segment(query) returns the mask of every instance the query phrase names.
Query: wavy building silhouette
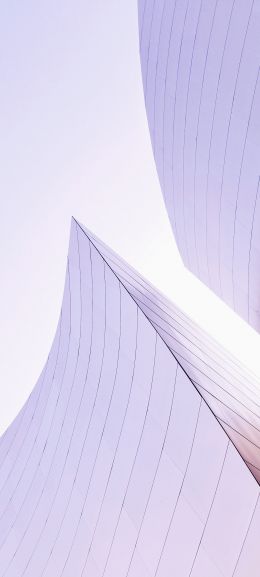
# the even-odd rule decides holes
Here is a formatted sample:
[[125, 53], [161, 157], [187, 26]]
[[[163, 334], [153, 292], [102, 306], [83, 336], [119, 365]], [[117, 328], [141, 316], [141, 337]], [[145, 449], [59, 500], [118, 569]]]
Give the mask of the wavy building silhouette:
[[[260, 577], [259, 535], [260, 521], [260, 380], [226, 351], [107, 246], [73, 219], [62, 308], [56, 334], [45, 366], [35, 388], [17, 417], [0, 439], [0, 577]], [[260, 276], [258, 264], [260, 251], [259, 158], [259, 59], [260, 1], [226, 0], [139, 0], [140, 49], [145, 101], [155, 161], [170, 221], [184, 264], [255, 328], [260, 329]]]
[[7, 577], [152, 577], [190, 576], [195, 577], [258, 577], [260, 560], [259, 539], [260, 507], [258, 482], [245, 462], [249, 459], [238, 441], [234, 447], [233, 437], [225, 432], [217, 409], [214, 413], [207, 388], [214, 373], [215, 388], [225, 381], [227, 396], [232, 383], [236, 383], [238, 397], [247, 398], [249, 407], [248, 387], [250, 382], [255, 396], [254, 381], [241, 365], [229, 356], [127, 265], [73, 220], [63, 303], [57, 331], [44, 371], [23, 409], [0, 440], [0, 577]]

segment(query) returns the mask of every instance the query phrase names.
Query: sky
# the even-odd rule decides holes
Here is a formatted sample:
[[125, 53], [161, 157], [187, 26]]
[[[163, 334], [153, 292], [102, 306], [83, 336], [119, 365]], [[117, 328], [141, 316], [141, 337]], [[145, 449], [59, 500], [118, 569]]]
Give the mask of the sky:
[[0, 235], [1, 288], [0, 309], [0, 433], [5, 430], [25, 401], [37, 380], [51, 347], [59, 315], [63, 290], [71, 219], [72, 215], [91, 230], [152, 282], [212, 335], [260, 375], [259, 336], [183, 267], [169, 224], [154, 164], [144, 104], [139, 56], [137, 6], [136, 1], [122, 0], [48, 0], [39, 3], [32, 0], [10, 0], [0, 4], [0, 156], [1, 160], [0, 179], [1, 212]]

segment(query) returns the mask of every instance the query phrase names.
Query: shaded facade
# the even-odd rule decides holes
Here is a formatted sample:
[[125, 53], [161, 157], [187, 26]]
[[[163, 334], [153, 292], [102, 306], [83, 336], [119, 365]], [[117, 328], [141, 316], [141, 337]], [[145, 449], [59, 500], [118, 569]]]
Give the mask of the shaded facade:
[[[132, 298], [126, 279], [126, 265], [122, 262], [123, 278], [118, 275], [119, 259], [112, 269], [112, 253], [104, 249], [75, 222], [73, 222], [63, 303], [58, 329], [43, 373], [25, 406], [0, 440], [0, 576], [93, 577], [107, 576], [169, 577], [173, 575], [199, 577], [258, 577], [260, 560], [259, 541], [260, 505], [258, 484], [241, 457], [160, 333], [141, 309], [140, 302], [146, 303], [148, 289], [143, 288], [143, 297]], [[227, 363], [242, 375], [242, 368], [229, 357]], [[216, 346], [209, 340], [206, 353]]]
[[259, 72], [260, 54], [259, 32], [260, 26], [260, 0], [228, 0], [224, 2], [217, 0], [204, 1], [200, 0], [139, 0], [140, 54], [146, 107], [154, 155], [165, 202], [176, 241], [185, 265], [241, 316], [256, 329], [260, 330], [260, 214], [259, 190], [260, 122], [259, 112], [260, 90]]

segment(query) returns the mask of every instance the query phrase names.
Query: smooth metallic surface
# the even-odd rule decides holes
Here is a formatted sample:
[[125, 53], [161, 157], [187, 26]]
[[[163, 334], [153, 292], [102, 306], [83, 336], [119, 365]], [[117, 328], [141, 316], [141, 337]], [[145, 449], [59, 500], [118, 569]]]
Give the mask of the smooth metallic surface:
[[88, 231], [87, 233], [116, 273], [135, 301], [150, 321], [176, 358], [223, 427], [258, 481], [260, 481], [260, 383], [259, 379], [208, 335], [154, 287], [126, 263]]
[[93, 240], [77, 223], [73, 221], [64, 297], [59, 325], [52, 349], [40, 379], [22, 411], [0, 441], [0, 576], [93, 577], [156, 577], [189, 577], [258, 577], [260, 560], [258, 531], [260, 520], [259, 485], [196, 388], [153, 325], [95, 245]]
[[260, 91], [259, 69], [260, 59], [260, 0], [139, 0], [140, 51], [146, 108], [155, 160], [168, 214], [181, 255], [186, 266], [257, 330], [260, 331], [260, 212], [259, 193], [260, 121], [259, 113]]

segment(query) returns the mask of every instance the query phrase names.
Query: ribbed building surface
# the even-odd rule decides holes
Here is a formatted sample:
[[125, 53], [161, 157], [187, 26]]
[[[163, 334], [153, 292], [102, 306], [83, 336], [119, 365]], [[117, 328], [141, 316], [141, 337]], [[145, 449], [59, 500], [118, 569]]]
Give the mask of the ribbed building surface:
[[259, 114], [260, 90], [259, 72], [260, 56], [260, 0], [139, 0], [140, 51], [146, 107], [156, 165], [169, 217], [177, 243], [185, 265], [256, 329], [260, 331], [260, 205], [259, 198], [260, 118]]
[[[0, 577], [7, 577], [109, 577], [189, 577], [258, 577], [260, 561], [259, 538], [260, 514], [259, 485], [200, 394], [155, 328], [103, 256], [80, 226], [73, 222], [65, 290], [59, 326], [48, 360], [38, 383], [23, 409], [2, 438], [0, 446]], [[242, 375], [242, 369], [229, 360], [232, 369]], [[142, 300], [146, 303], [147, 295], [144, 288]]]
[[157, 290], [112, 251], [85, 229], [87, 234], [116, 273], [121, 281], [167, 345], [213, 412], [238, 450], [257, 480], [260, 481], [260, 380], [246, 369], [239, 361], [227, 353], [217, 342], [212, 339]]

